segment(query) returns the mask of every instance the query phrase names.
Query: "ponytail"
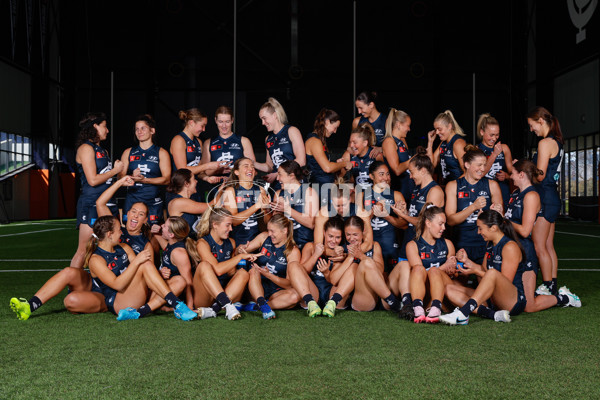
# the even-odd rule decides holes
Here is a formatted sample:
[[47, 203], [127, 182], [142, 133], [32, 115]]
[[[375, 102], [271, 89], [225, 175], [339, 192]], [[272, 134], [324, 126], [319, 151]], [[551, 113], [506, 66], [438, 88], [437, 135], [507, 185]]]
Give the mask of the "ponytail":
[[452, 131], [460, 136], [466, 136], [462, 129], [458, 124], [453, 114], [450, 110], [447, 110], [442, 113], [438, 114], [439, 115], [435, 118], [434, 122], [441, 121], [447, 125], [452, 125]]
[[391, 109], [386, 120], [385, 130], [386, 128], [385, 138], [392, 137], [393, 135], [393, 129], [396, 123], [400, 122], [401, 124], [405, 122], [409, 116], [406, 112], [399, 110], [394, 109], [396, 108], [391, 108]]
[[356, 134], [362, 139], [368, 141], [369, 146], [373, 146], [376, 142], [376, 138], [375, 133], [373, 128], [370, 124], [365, 122], [355, 128], [351, 131], [351, 135]]
[[84, 265], [85, 267], [89, 267], [89, 261], [91, 257], [98, 247], [99, 242], [105, 239], [108, 232], [112, 231], [114, 227], [115, 222], [119, 223], [119, 220], [115, 216], [111, 215], [102, 216], [97, 219], [92, 227], [93, 231], [92, 235], [88, 242], [86, 246], [86, 251]]
[[282, 105], [274, 98], [270, 97], [266, 103], [261, 106], [260, 110], [266, 109], [270, 114], [276, 114], [278, 119], [281, 124], [285, 125], [288, 123], [287, 116], [284, 110]]
[[200, 262], [201, 261], [201, 257], [198, 251], [197, 246], [197, 242], [192, 239], [193, 238], [187, 237], [185, 240], [185, 247], [188, 254], [188, 256], [192, 265], [192, 269], [195, 269]]
[[224, 208], [209, 208], [202, 216], [198, 225], [197, 228], [198, 237], [201, 238], [209, 234], [212, 228], [213, 224], [220, 223], [224, 219], [232, 216], [231, 212]]
[[190, 120], [195, 121], [193, 122], [198, 122], [204, 119], [208, 119], [205, 113], [196, 108], [192, 108], [186, 111], [179, 111], [178, 118], [183, 121], [183, 126], [185, 127]]
[[474, 145], [470, 144], [468, 144], [464, 147], [465, 152], [463, 156], [463, 163], [471, 163], [475, 158], [482, 157], [486, 157], [485, 153], [478, 147]]
[[283, 229], [287, 228], [287, 237], [285, 245], [284, 255], [287, 257], [292, 251], [296, 245], [293, 236], [293, 224], [291, 220], [290, 220], [282, 214], [276, 214], [269, 220], [268, 224], [274, 224]]
[[328, 121], [331, 125], [341, 120], [339, 116], [334, 110], [323, 108], [319, 113], [316, 118], [314, 124], [314, 131], [324, 146], [326, 146], [327, 130], [326, 132], [325, 122]]
[[430, 157], [427, 155], [427, 151], [424, 147], [420, 146], [416, 148], [416, 154], [410, 159], [409, 163], [413, 165], [418, 171], [424, 168], [428, 171], [430, 175], [433, 175], [434, 167]]
[[545, 107], [538, 106], [529, 111], [529, 113], [525, 116], [529, 119], [536, 120], [542, 119], [548, 124], [549, 128], [549, 136], [555, 138], [559, 143], [564, 144], [563, 134], [562, 133], [558, 119], [549, 112]]
[[419, 214], [417, 222], [415, 226], [415, 240], [419, 240], [422, 235], [425, 227], [425, 221], [427, 220], [432, 221], [435, 216], [439, 214], [444, 214], [444, 210], [430, 202], [426, 202], [423, 206]]
[[488, 113], [483, 113], [485, 114], [481, 114], [478, 120], [477, 125], [477, 135], [481, 140], [482, 136], [481, 132], [486, 130], [486, 128], [490, 125], [495, 125], [499, 126], [499, 124], [497, 120]]

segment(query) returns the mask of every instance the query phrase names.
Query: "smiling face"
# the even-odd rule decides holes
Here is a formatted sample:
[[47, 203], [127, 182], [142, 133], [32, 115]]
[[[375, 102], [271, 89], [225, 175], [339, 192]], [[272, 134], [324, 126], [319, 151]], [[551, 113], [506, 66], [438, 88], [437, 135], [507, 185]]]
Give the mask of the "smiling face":
[[372, 112], [375, 108], [375, 103], [371, 102], [367, 104], [360, 100], [356, 100], [355, 104], [357, 109], [358, 113], [362, 115], [363, 117], [368, 118], [370, 117]]
[[128, 232], [140, 232], [142, 225], [146, 223], [148, 219], [148, 209], [144, 203], [138, 202], [139, 203], [134, 203], [130, 209], [127, 213], [127, 217], [126, 228]]
[[278, 124], [278, 119], [276, 113], [270, 113], [268, 109], [264, 108], [259, 111], [259, 117], [261, 121], [263, 126], [267, 129], [268, 132], [272, 132]]
[[490, 228], [483, 222], [479, 220], [476, 222], [478, 230], [478, 234], [482, 236], [482, 238], [486, 241], [493, 241], [493, 238], [497, 235], [498, 231], [498, 227], [494, 225], [493, 224]]
[[339, 246], [342, 240], [342, 231], [338, 229], [331, 227], [325, 231], [324, 236], [324, 242], [326, 246], [330, 249], [334, 249], [335, 247]]
[[359, 227], [350, 225], [345, 227], [345, 233], [346, 241], [350, 244], [356, 245], [360, 245], [362, 243], [363, 239], [363, 233], [361, 229]]
[[332, 203], [338, 215], [345, 217], [348, 214], [350, 210], [350, 203], [351, 203], [349, 198], [341, 196], [342, 197], [333, 197], [332, 199]]
[[152, 137], [155, 133], [155, 129], [154, 128], [150, 128], [148, 124], [144, 121], [137, 121], [135, 125], [135, 134], [138, 141], [141, 142], [147, 141], [152, 139]]
[[99, 124], [95, 124], [93, 125], [96, 130], [98, 134], [99, 141], [103, 141], [106, 140], [109, 130], [107, 127], [106, 119]]
[[113, 229], [108, 233], [107, 234], [107, 239], [109, 239], [110, 243], [114, 246], [120, 243], [120, 238], [122, 234], [121, 225], [117, 219], [113, 219]]
[[253, 161], [248, 159], [241, 160], [238, 166], [238, 169], [233, 172], [237, 175], [239, 180], [246, 182], [253, 181], [256, 174]]
[[191, 120], [190, 119], [187, 123], [187, 127], [194, 137], [199, 137], [201, 133], [205, 131], [207, 123], [207, 118], [203, 118], [197, 121]]
[[474, 158], [471, 162], [465, 162], [466, 175], [472, 179], [478, 181], [484, 177], [485, 165], [487, 160], [485, 156], [479, 156]]
[[397, 121], [397, 129], [399, 130], [400, 134], [400, 138], [406, 138], [407, 135], [410, 130], [411, 121], [410, 117], [407, 116], [404, 122]]
[[190, 181], [185, 183], [184, 188], [185, 190], [187, 187], [188, 193], [190, 196], [195, 193], [196, 193], [197, 189], [197, 180], [195, 176], [193, 175], [191, 175]]
[[485, 129], [486, 130], [481, 130], [480, 132], [482, 136], [482, 142], [485, 146], [490, 147], [490, 148], [494, 146], [497, 141], [499, 137], [500, 132], [499, 125], [487, 125]]
[[231, 134], [232, 132], [231, 128], [232, 130], [233, 118], [228, 114], [218, 114], [215, 118], [215, 122], [218, 128], [220, 136], [227, 136]]
[[537, 120], [533, 120], [535, 119], [528, 118], [527, 120], [529, 127], [530, 131], [534, 133], [536, 136], [541, 137], [545, 137], [549, 131], [549, 129], [548, 125], [544, 119], [540, 118]]
[[213, 223], [211, 231], [214, 235], [222, 240], [225, 240], [229, 238], [229, 234], [232, 230], [232, 217], [227, 216], [223, 218], [220, 222]]
[[361, 137], [358, 133], [352, 133], [350, 139], [349, 144], [353, 154], [358, 155], [360, 154], [368, 148], [369, 144], [369, 142]]
[[337, 130], [339, 127], [341, 122], [339, 121], [333, 122], [332, 124], [329, 120], [325, 120], [325, 122], [326, 136], [329, 137], [333, 134], [337, 132]]
[[390, 187], [391, 179], [390, 173], [388, 168], [386, 165], [382, 165], [373, 172], [369, 175], [373, 182], [378, 188], [385, 189]]
[[445, 228], [446, 218], [444, 213], [439, 213], [434, 216], [431, 220], [426, 219], [425, 224], [426, 228], [429, 233], [434, 239], [438, 239], [442, 237], [446, 227]]
[[287, 240], [287, 228], [281, 228], [278, 224], [269, 222], [267, 225], [268, 234], [272, 242], [277, 248]]
[[435, 132], [442, 141], [446, 141], [447, 140], [451, 137], [452, 133], [452, 126], [453, 125], [445, 123], [443, 120], [439, 120], [434, 122], [433, 127], [434, 125]]
[[423, 171], [426, 171], [426, 168], [418, 169], [413, 162], [409, 162], [408, 170], [411, 177], [417, 186], [420, 186], [422, 182], [423, 178]]
[[170, 230], [170, 222], [168, 218], [161, 226], [161, 234], [162, 238], [168, 241], [170, 239], [174, 236], [172, 232]]

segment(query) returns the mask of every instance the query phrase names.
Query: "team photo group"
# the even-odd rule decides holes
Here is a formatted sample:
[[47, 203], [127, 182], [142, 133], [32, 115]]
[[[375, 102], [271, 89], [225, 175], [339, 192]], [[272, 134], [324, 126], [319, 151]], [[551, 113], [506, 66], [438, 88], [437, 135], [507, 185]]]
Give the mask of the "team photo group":
[[[563, 137], [558, 119], [543, 107], [536, 107], [523, 116], [532, 134], [540, 138], [533, 160], [514, 159], [510, 149], [501, 139], [499, 121], [489, 114], [479, 115], [476, 132], [480, 142], [471, 144], [449, 109], [433, 117], [433, 129], [427, 133], [427, 146], [410, 151], [406, 139], [411, 130], [411, 117], [401, 110], [379, 111], [375, 92], [361, 92], [354, 102], [359, 115], [341, 135], [341, 117], [333, 110], [323, 108], [315, 118], [312, 132], [307, 134], [290, 124], [281, 103], [271, 97], [257, 112], [266, 132], [263, 148], [256, 150], [267, 157], [258, 161], [251, 140], [233, 132], [234, 112], [225, 105], [213, 112], [218, 134], [213, 138], [202, 137], [211, 116], [196, 108], [178, 112], [184, 129], [172, 136], [168, 150], [155, 144], [156, 121], [148, 114], [134, 120], [135, 142], [112, 160], [102, 144], [109, 135], [105, 113], [88, 112], [80, 121], [76, 160], [81, 189], [77, 204], [78, 245], [70, 265], [51, 277], [30, 299], [13, 297], [9, 305], [20, 320], [28, 320], [39, 307], [68, 288], [63, 306], [72, 313], [112, 312], [120, 321], [145, 317], [154, 312], [172, 312], [181, 320], [216, 318], [221, 312], [229, 320], [241, 319], [241, 311], [262, 313], [263, 319], [275, 319], [277, 310], [304, 308], [309, 317], [333, 317], [339, 312], [386, 310], [415, 323], [468, 324], [471, 315], [504, 323], [522, 312], [537, 312], [553, 307], [582, 307], [579, 297], [557, 282], [558, 259], [554, 246], [555, 223], [562, 207], [558, 189], [563, 153]], [[339, 158], [331, 156], [331, 141], [348, 146]], [[124, 202], [116, 202], [117, 192], [124, 194]]]

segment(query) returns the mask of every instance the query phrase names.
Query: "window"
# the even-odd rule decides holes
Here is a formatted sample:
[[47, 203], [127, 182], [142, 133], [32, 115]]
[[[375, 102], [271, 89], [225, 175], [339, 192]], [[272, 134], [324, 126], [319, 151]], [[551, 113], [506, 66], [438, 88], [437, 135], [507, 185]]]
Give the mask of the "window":
[[5, 132], [0, 132], [0, 176], [4, 175], [31, 163], [32, 161], [32, 148], [30, 138], [23, 136]]

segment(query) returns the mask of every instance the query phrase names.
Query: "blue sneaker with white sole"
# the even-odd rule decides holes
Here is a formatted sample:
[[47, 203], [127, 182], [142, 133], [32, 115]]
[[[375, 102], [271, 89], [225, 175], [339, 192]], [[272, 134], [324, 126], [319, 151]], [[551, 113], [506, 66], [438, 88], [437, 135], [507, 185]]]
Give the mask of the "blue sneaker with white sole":
[[260, 306], [260, 311], [261, 311], [263, 315], [263, 319], [268, 320], [276, 318], [276, 314], [275, 313], [270, 307], [268, 304], [264, 304], [263, 306]]
[[178, 301], [176, 306], [174, 310], [174, 313], [177, 318], [182, 320], [185, 321], [189, 321], [193, 319], [198, 317], [198, 314], [190, 309], [184, 302], [180, 301]]
[[131, 320], [139, 319], [140, 315], [140, 314], [136, 309], [131, 307], [126, 307], [128, 308], [122, 309], [120, 310], [118, 314], [117, 319], [118, 321]]

